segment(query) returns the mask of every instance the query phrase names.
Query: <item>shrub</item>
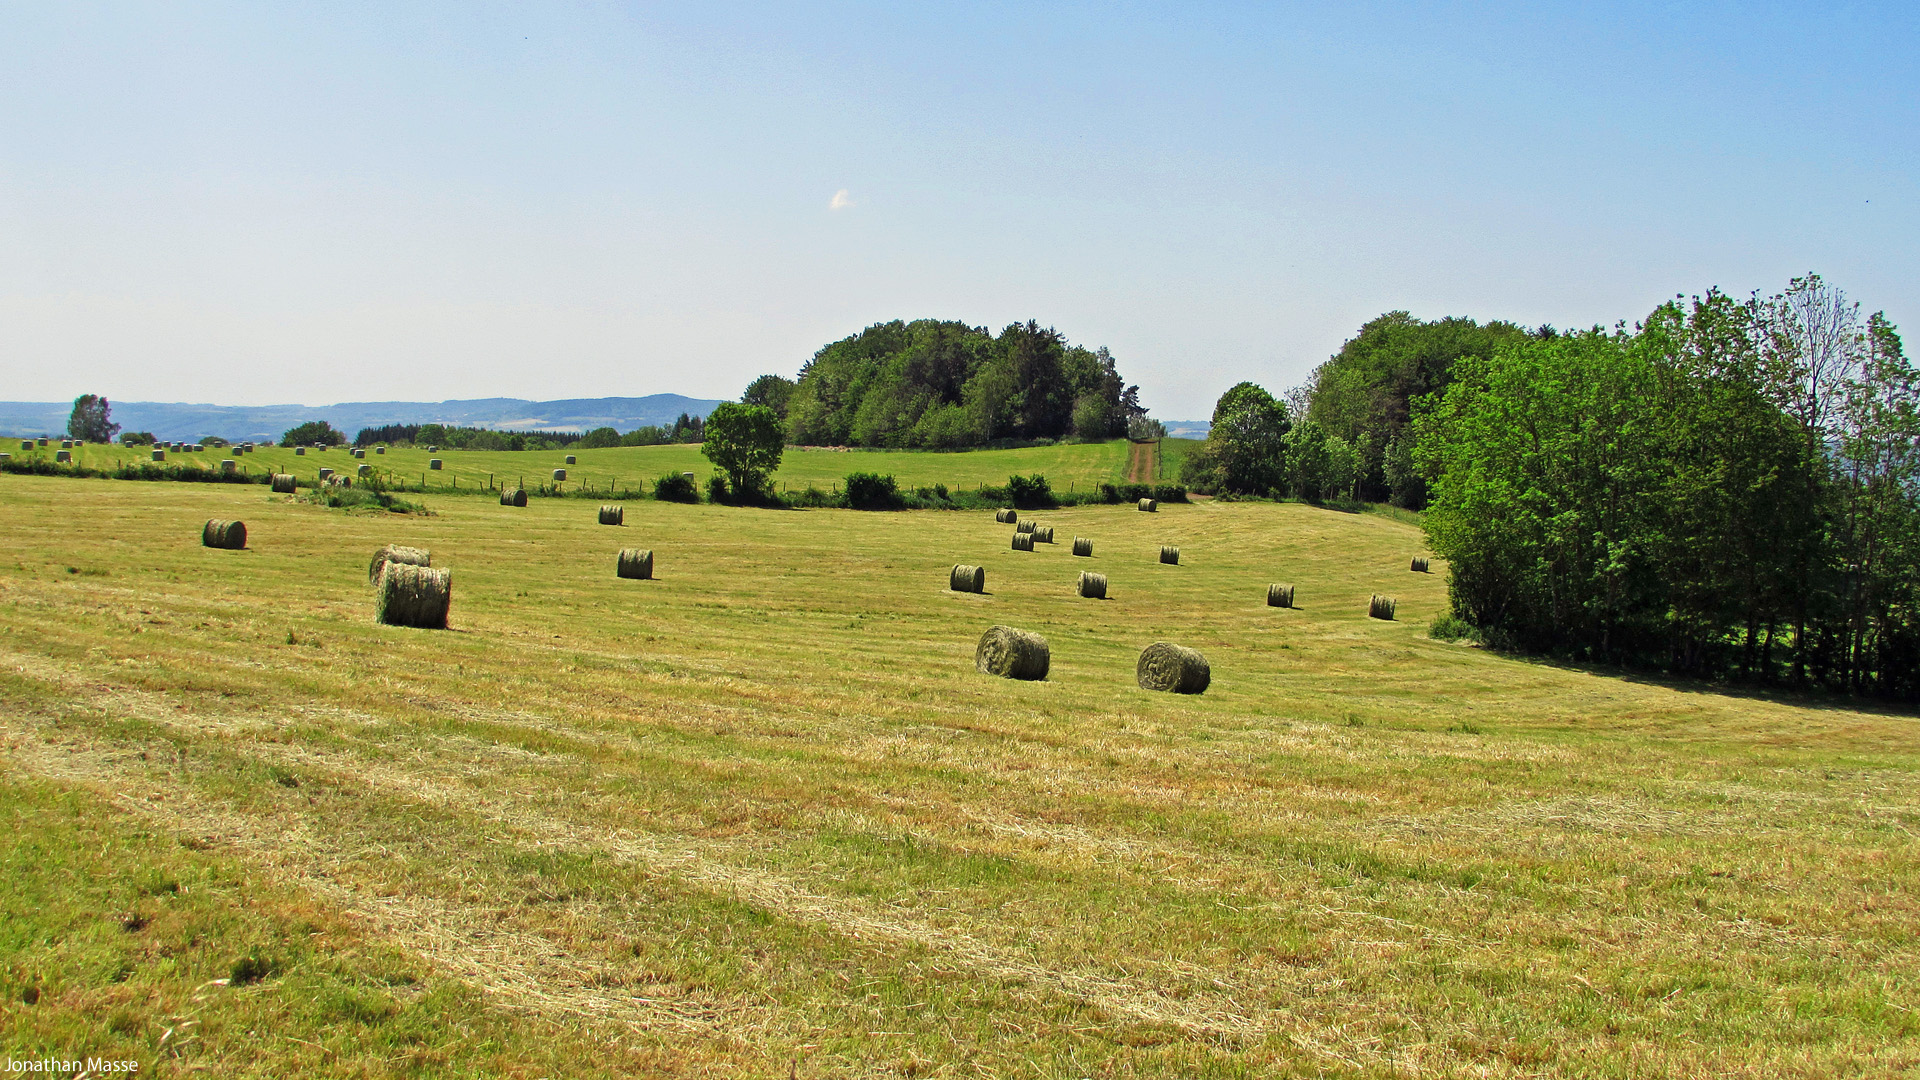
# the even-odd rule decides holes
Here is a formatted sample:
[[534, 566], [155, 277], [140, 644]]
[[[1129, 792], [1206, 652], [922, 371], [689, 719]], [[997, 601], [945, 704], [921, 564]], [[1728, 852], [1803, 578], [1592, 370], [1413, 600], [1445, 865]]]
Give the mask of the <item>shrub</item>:
[[887, 510], [900, 508], [901, 502], [895, 479], [892, 475], [883, 475], [872, 473], [853, 473], [846, 476], [845, 485], [847, 504], [850, 508], [864, 510]]
[[656, 481], [654, 496], [657, 500], [690, 503], [698, 501], [697, 489], [692, 478], [679, 472], [666, 473]]
[[1043, 475], [1036, 474], [1032, 476], [1013, 475], [1009, 477], [1008, 488], [1009, 496], [1015, 507], [1027, 509], [1050, 508], [1056, 505], [1048, 483]]
[[723, 504], [730, 501], [727, 480], [725, 476], [719, 473], [715, 473], [709, 477], [707, 484], [707, 496], [710, 503]]

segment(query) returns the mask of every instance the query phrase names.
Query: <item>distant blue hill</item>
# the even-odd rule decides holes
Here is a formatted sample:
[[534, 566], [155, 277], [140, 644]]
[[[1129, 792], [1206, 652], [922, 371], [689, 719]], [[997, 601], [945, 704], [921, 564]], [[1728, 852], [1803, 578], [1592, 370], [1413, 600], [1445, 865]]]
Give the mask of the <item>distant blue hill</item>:
[[[323, 419], [352, 438], [360, 428], [393, 424], [437, 423], [508, 430], [582, 431], [611, 426], [624, 433], [640, 426], [670, 424], [682, 413], [703, 417], [722, 402], [670, 394], [644, 396], [538, 401], [510, 398], [493, 398], [437, 402], [354, 402], [315, 407], [295, 405], [254, 406], [112, 401], [110, 418], [127, 431], [147, 431], [164, 440], [183, 441], [214, 434], [236, 442], [273, 440], [299, 423]], [[0, 402], [0, 432], [19, 437], [63, 434], [72, 409], [71, 402]]]

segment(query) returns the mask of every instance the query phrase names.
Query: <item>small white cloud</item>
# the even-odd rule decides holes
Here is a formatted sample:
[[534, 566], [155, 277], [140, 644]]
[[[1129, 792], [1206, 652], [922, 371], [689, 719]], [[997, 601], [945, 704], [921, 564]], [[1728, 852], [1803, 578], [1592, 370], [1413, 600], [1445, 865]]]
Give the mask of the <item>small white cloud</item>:
[[830, 202], [830, 210], [836, 211], [853, 206], [854, 202], [848, 190], [843, 188], [837, 191], [833, 196]]

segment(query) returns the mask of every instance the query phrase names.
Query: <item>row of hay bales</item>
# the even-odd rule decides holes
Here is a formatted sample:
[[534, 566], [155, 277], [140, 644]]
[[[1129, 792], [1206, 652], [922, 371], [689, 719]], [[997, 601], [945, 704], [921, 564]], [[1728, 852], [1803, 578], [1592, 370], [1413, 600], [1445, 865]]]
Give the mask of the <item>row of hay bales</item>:
[[[1000, 677], [1028, 681], [1044, 680], [1051, 669], [1050, 645], [1043, 636], [1035, 632], [996, 624], [984, 632], [976, 647], [975, 664], [978, 671]], [[1169, 642], [1156, 642], [1144, 647], [1136, 663], [1136, 681], [1141, 688], [1155, 691], [1194, 694], [1203, 693], [1210, 684], [1210, 664], [1197, 650]]]

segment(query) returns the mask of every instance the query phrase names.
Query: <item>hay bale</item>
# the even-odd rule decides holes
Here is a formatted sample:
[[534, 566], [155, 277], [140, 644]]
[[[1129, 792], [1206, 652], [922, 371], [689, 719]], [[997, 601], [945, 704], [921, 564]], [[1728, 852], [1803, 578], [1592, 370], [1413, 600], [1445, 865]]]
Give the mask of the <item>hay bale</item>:
[[1294, 586], [1290, 584], [1276, 584], [1269, 584], [1267, 596], [1267, 602], [1268, 606], [1284, 608], [1293, 608]]
[[1162, 545], [1160, 549], [1159, 560], [1163, 564], [1178, 565], [1180, 556], [1179, 547], [1170, 545]]
[[64, 463], [71, 462], [72, 458], [72, 454], [71, 450], [64, 449], [56, 451], [55, 456], [56, 463]]
[[956, 564], [950, 570], [950, 591], [970, 593], [984, 593], [985, 571], [983, 567], [961, 564]]
[[568, 466], [573, 466], [577, 464], [577, 460], [575, 455], [566, 455], [564, 459], [564, 464]]
[[238, 462], [234, 459], [228, 458], [222, 460], [220, 464], [221, 472], [225, 474], [230, 474], [236, 471]]
[[1032, 533], [1035, 543], [1045, 543], [1050, 544], [1054, 543], [1054, 526], [1036, 526]]
[[385, 455], [387, 447], [383, 446], [376, 446], [375, 451], [375, 455]]
[[1040, 634], [996, 624], [984, 633], [977, 646], [975, 662], [979, 671], [1001, 677], [1031, 681], [1045, 679], [1050, 665], [1050, 652], [1046, 641]]
[[1072, 552], [1073, 556], [1091, 557], [1093, 553], [1091, 539], [1077, 536], [1073, 539]]
[[0, 463], [5, 463], [11, 461], [11, 453], [0, 453]]
[[243, 522], [209, 519], [203, 526], [203, 546], [225, 549], [243, 549], [246, 544], [247, 529]]
[[1394, 598], [1373, 594], [1369, 603], [1369, 617], [1389, 621], [1394, 621], [1398, 601]]
[[617, 560], [616, 573], [619, 578], [644, 580], [653, 578], [653, 552], [649, 549], [624, 549], [619, 552]]
[[1143, 498], [1139, 500], [1138, 509], [1143, 512], [1157, 512], [1157, 500], [1150, 498]]
[[378, 585], [383, 572], [389, 564], [404, 564], [418, 566], [430, 566], [430, 552], [425, 549], [394, 545], [386, 545], [375, 552], [370, 562], [368, 574], [370, 583]]
[[1016, 522], [1016, 532], [1023, 533], [1032, 533], [1037, 527], [1035, 522], [1030, 520]]
[[604, 504], [599, 507], [598, 516], [598, 522], [602, 525], [622, 526], [624, 522], [624, 505]]
[[306, 447], [302, 446], [295, 446], [294, 451], [296, 456], [305, 456], [306, 452]]
[[429, 471], [441, 471], [443, 468], [443, 462], [441, 458], [430, 458], [428, 465]]
[[1105, 574], [1082, 570], [1079, 574], [1076, 589], [1079, 596], [1085, 598], [1105, 599], [1107, 594], [1107, 579]]
[[61, 440], [61, 449], [70, 450], [73, 448], [73, 441], [69, 439]]
[[364, 459], [365, 455], [364, 449], [356, 448], [351, 451], [352, 456], [357, 460]]
[[567, 478], [567, 470], [563, 468], [553, 469], [552, 480], [556, 482], [564, 482]]
[[29, 451], [34, 449], [35, 445], [33, 440], [21, 440], [21, 451]]
[[523, 507], [527, 507], [527, 494], [524, 488], [503, 489], [500, 496], [500, 504], [504, 506]]
[[1011, 550], [1030, 552], [1034, 550], [1034, 543], [1033, 534], [1029, 532], [1017, 532], [1012, 535]]
[[1017, 523], [1019, 519], [1016, 510], [1011, 508], [1003, 508], [995, 511], [995, 519], [997, 523]]
[[47, 437], [42, 437], [37, 440], [37, 445], [43, 448], [47, 446], [49, 441]]
[[324, 482], [334, 475], [334, 470], [329, 467], [321, 467], [318, 471], [319, 479]]
[[295, 492], [295, 477], [291, 474], [282, 474], [276, 473], [271, 476], [271, 489], [274, 493], [291, 494]]
[[1139, 657], [1136, 674], [1138, 685], [1144, 689], [1187, 694], [1203, 693], [1210, 684], [1210, 666], [1202, 654], [1190, 648], [1166, 642], [1156, 642], [1145, 649]]
[[430, 445], [426, 448], [430, 454], [439, 452], [437, 445]]
[[162, 462], [166, 460], [166, 450], [156, 448], [151, 453], [151, 460], [155, 462]]
[[446, 628], [451, 594], [451, 571], [422, 565], [394, 562], [385, 566], [377, 581], [376, 621], [387, 625], [439, 629]]
[[367, 477], [372, 475], [372, 465], [363, 463], [357, 466], [356, 475], [360, 477]]
[[1412, 572], [1421, 573], [1428, 573], [1430, 564], [1428, 558], [1422, 557], [1416, 557], [1411, 560], [1411, 564], [1410, 568]]

